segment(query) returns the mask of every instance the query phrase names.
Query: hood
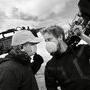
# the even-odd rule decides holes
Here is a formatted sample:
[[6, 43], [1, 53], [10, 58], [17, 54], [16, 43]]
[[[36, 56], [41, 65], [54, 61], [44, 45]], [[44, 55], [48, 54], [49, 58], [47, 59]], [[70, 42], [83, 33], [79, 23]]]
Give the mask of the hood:
[[19, 49], [16, 50], [12, 49], [6, 57], [7, 58], [11, 58], [11, 59], [16, 61], [17, 62], [24, 64], [29, 64], [31, 59], [29, 55], [28, 57], [28, 54], [24, 52], [23, 52]]

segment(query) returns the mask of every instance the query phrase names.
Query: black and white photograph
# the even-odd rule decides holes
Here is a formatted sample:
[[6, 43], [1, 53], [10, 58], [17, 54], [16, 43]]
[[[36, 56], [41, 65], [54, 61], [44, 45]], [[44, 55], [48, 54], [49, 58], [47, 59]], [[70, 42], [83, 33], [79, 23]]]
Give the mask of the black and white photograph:
[[90, 90], [90, 0], [0, 0], [0, 90]]

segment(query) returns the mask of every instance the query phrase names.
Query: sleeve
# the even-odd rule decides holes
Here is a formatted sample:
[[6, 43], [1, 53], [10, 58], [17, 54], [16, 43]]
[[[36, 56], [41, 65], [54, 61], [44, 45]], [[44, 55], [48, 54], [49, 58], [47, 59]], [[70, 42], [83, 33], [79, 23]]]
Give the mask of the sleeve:
[[16, 78], [13, 72], [7, 69], [4, 69], [0, 68], [0, 90], [18, 90], [18, 86], [17, 83]]
[[32, 89], [30, 90], [39, 90], [37, 82], [35, 77], [32, 72], [32, 85], [31, 83], [32, 87], [31, 85]]
[[35, 54], [33, 58], [34, 62], [31, 63], [31, 67], [34, 75], [35, 74], [36, 74], [40, 68], [42, 64], [44, 61], [42, 57], [40, 55], [36, 54]]
[[48, 69], [47, 65], [45, 68], [45, 82], [47, 90], [57, 90], [57, 85], [55, 77], [53, 75], [52, 71]]

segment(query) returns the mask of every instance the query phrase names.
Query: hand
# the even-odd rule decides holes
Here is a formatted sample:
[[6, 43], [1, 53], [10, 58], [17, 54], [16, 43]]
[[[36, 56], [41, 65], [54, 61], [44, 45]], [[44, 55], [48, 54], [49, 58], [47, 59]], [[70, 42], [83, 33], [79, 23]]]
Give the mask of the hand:
[[75, 26], [73, 30], [74, 30], [74, 34], [78, 36], [80, 36], [84, 33], [82, 27], [83, 26]]

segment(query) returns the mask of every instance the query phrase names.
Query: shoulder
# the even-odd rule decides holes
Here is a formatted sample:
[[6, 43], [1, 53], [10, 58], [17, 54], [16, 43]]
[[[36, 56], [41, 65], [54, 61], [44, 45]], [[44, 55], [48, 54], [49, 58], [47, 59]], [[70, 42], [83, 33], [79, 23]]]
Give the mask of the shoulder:
[[48, 62], [47, 61], [46, 67], [49, 66], [50, 66], [54, 65], [55, 61], [53, 56]]
[[90, 47], [90, 45], [86, 44], [80, 44], [78, 45], [73, 47], [73, 50], [78, 51], [82, 48], [85, 50], [85, 49], [89, 49]]
[[82, 45], [78, 45], [77, 48], [77, 49], [84, 48], [85, 52], [86, 50], [90, 50], [90, 45], [86, 44], [80, 44]]
[[19, 72], [22, 67], [22, 65], [21, 65], [13, 60], [14, 59], [8, 58], [4, 58], [0, 59], [0, 69], [9, 70], [13, 71], [17, 71], [18, 73], [18, 69], [19, 70]]
[[84, 45], [85, 49], [90, 49], [90, 45], [86, 44], [88, 45]]
[[46, 72], [47, 70], [50, 71], [54, 70], [55, 66], [55, 61], [53, 59], [55, 58], [52, 58], [52, 59], [48, 61], [45, 67]]
[[14, 61], [10, 58], [5, 58], [2, 60], [5, 60], [1, 63], [0, 64], [0, 73], [3, 73], [5, 75], [6, 74], [10, 74], [18, 78], [19, 80], [20, 78], [20, 76], [21, 78], [25, 70], [23, 69], [25, 69], [24, 66], [23, 66], [20, 64]]
[[86, 53], [90, 58], [90, 44], [89, 46], [88, 44], [84, 46], [84, 53]]
[[84, 54], [90, 57], [90, 45], [86, 44], [81, 44], [83, 45], [78, 45], [77, 50], [78, 51], [83, 51]]
[[3, 84], [5, 82], [6, 84], [7, 81], [11, 83], [13, 81], [15, 84], [16, 82], [19, 83], [22, 78], [23, 73], [22, 72], [22, 68], [20, 71], [20, 67], [19, 67], [12, 61], [4, 61], [6, 62], [2, 62], [0, 65], [0, 78], [3, 79]]

